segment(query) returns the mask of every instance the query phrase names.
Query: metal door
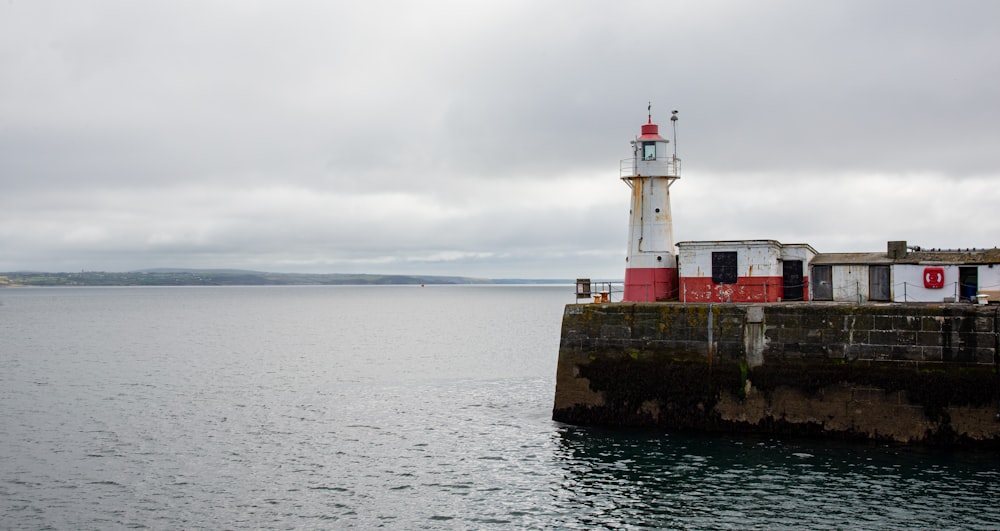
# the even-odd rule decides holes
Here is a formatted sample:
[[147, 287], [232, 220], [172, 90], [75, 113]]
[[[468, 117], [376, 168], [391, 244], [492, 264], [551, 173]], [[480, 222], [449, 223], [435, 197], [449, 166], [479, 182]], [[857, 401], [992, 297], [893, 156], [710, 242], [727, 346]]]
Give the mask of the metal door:
[[890, 268], [888, 265], [872, 265], [869, 269], [869, 299], [875, 301], [889, 301], [891, 297]]
[[833, 300], [832, 266], [825, 265], [823, 266], [813, 266], [812, 271], [812, 288], [813, 300]]
[[783, 300], [788, 301], [799, 301], [803, 300], [804, 287], [803, 284], [803, 261], [784, 261], [782, 268], [783, 294]]

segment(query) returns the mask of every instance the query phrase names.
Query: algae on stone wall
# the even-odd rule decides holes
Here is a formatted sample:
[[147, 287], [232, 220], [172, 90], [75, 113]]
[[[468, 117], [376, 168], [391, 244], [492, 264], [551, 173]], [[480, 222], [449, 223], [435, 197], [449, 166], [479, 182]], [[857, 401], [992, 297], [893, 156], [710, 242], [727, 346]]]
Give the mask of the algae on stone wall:
[[786, 303], [771, 305], [642, 303], [626, 304], [569, 305], [564, 318], [557, 389], [585, 390], [586, 403], [561, 400], [552, 418], [572, 423], [718, 431], [754, 431], [768, 433], [811, 433], [892, 440], [923, 440], [950, 443], [969, 440], [1000, 442], [1000, 423], [993, 420], [1000, 408], [1000, 376], [997, 372], [1000, 312], [968, 305], [924, 306], [889, 304], [862, 306], [839, 304]]
[[[620, 358], [598, 357], [586, 365], [579, 367], [580, 375], [590, 381], [591, 389], [603, 394], [609, 415], [620, 420], [625, 425], [661, 425], [679, 428], [709, 428], [719, 420], [711, 415], [722, 390], [738, 394], [742, 387], [740, 365], [734, 362], [708, 363], [704, 360], [668, 359], [652, 357], [634, 358], [630, 357]], [[645, 404], [655, 403], [657, 414], [653, 415]]]

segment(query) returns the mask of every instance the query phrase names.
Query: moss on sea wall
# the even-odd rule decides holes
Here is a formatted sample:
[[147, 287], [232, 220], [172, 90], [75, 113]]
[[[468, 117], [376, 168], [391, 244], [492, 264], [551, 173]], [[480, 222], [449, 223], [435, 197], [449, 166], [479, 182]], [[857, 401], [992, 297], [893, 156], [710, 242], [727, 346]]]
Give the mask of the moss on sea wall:
[[[592, 390], [603, 394], [610, 415], [629, 425], [651, 424], [709, 428], [719, 421], [712, 414], [722, 390], [737, 392], [740, 388], [740, 369], [737, 363], [709, 364], [705, 361], [669, 360], [648, 357], [639, 359], [599, 357], [579, 368], [581, 376], [588, 378]], [[656, 404], [656, 410], [650, 410], [648, 404]]]
[[[569, 305], [564, 317], [554, 419], [570, 423], [617, 426], [643, 426], [685, 430], [815, 434], [840, 437], [956, 444], [972, 441], [1000, 443], [1000, 376], [997, 371], [998, 311], [969, 305], [931, 306], [893, 305], [863, 306], [790, 303], [759, 306], [748, 312], [749, 305], [615, 304]], [[560, 400], [560, 386], [570, 389], [570, 379], [584, 384], [571, 384], [580, 402]]]
[[767, 396], [781, 386], [794, 388], [809, 396], [814, 396], [822, 389], [837, 385], [877, 388], [886, 392], [903, 391], [910, 403], [922, 406], [928, 419], [935, 421], [945, 421], [947, 407], [985, 407], [997, 404], [1000, 399], [1000, 381], [993, 366], [980, 366], [937, 364], [927, 367], [911, 364], [884, 364], [868, 362], [826, 363], [791, 361], [790, 362], [766, 364], [752, 371], [749, 377], [754, 387]]

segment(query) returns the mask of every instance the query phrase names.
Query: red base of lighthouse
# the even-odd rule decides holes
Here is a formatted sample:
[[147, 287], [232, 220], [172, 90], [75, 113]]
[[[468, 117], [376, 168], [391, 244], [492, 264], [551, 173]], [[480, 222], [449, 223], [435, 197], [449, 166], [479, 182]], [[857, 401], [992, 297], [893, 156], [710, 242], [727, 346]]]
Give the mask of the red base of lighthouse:
[[670, 300], [676, 300], [678, 293], [678, 273], [676, 268], [626, 268], [625, 275], [623, 302], [650, 302]]

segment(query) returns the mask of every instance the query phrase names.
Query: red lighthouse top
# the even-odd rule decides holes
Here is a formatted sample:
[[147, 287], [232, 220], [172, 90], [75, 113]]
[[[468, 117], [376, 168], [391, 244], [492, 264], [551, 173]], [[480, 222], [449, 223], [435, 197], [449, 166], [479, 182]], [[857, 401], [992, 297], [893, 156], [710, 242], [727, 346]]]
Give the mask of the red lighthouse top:
[[636, 140], [653, 141], [666, 141], [658, 133], [658, 125], [652, 123], [651, 118], [651, 103], [647, 106], [648, 115], [646, 124], [642, 125], [642, 135]]
[[647, 124], [643, 124], [641, 129], [642, 133], [638, 140], [661, 141], [665, 141], [658, 133], [658, 125], [651, 122], [651, 116]]

